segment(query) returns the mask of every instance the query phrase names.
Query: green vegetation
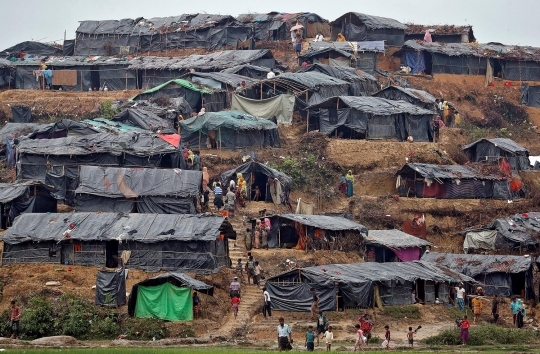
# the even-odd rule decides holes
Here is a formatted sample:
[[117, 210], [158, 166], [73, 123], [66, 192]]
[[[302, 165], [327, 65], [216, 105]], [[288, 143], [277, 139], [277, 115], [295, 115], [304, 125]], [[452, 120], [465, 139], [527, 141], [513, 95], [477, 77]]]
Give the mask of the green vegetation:
[[120, 112], [120, 108], [113, 108], [112, 103], [113, 105], [113, 101], [107, 100], [102, 103], [100, 111], [102, 117], [104, 118], [111, 119], [117, 114]]
[[[492, 345], [505, 345], [509, 344], [522, 345], [529, 343], [531, 343], [537, 339], [537, 335], [534, 331], [525, 329], [507, 328], [500, 326], [488, 324], [484, 325], [474, 326], [469, 329], [469, 345], [473, 346]], [[430, 345], [457, 345], [462, 344], [460, 337], [460, 332], [457, 328], [450, 330], [446, 330], [435, 336], [425, 339], [423, 343]]]
[[393, 318], [398, 319], [406, 318], [409, 319], [420, 319], [421, 315], [419, 309], [415, 306], [389, 306], [384, 308], [384, 314]]
[[293, 189], [309, 192], [314, 192], [329, 185], [333, 187], [337, 183], [333, 183], [337, 180], [336, 173], [331, 170], [324, 161], [319, 160], [319, 156], [312, 154], [306, 154], [306, 156], [300, 158], [290, 157], [286, 157], [277, 163], [271, 164], [271, 167], [288, 175], [293, 178]]
[[154, 319], [136, 318], [128, 318], [125, 322], [126, 333], [127, 339], [134, 340], [152, 340], [154, 337], [156, 340], [166, 338], [168, 334], [167, 330], [163, 321], [158, 320]]

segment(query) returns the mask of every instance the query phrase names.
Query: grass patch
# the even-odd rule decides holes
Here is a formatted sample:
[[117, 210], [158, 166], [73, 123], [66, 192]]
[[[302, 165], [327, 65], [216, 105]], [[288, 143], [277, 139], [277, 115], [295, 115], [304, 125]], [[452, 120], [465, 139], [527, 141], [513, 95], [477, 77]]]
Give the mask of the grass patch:
[[464, 315], [471, 316], [472, 316], [472, 313], [469, 308], [466, 307], [464, 311], [460, 311], [459, 307], [453, 306], [452, 307], [446, 306], [446, 311], [449, 317], [453, 319], [462, 319]]
[[[521, 345], [537, 341], [537, 335], [533, 330], [507, 328], [490, 324], [471, 327], [469, 330], [469, 345], [473, 346], [496, 345]], [[434, 346], [445, 345], [459, 345], [462, 343], [460, 337], [460, 332], [457, 328], [450, 330], [446, 330], [435, 336], [429, 337], [423, 341], [425, 344]]]
[[389, 306], [384, 308], [384, 314], [391, 317], [391, 318], [400, 319], [406, 318], [411, 319], [420, 319], [421, 315], [419, 309], [415, 306]]

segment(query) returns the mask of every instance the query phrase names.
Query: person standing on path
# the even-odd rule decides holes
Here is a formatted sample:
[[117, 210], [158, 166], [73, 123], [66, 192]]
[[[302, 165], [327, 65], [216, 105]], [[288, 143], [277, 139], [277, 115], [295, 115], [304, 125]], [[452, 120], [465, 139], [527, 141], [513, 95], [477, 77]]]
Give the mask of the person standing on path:
[[21, 308], [16, 305], [16, 301], [12, 299], [11, 303], [10, 312], [10, 332], [11, 334], [10, 339], [14, 339], [18, 338], [19, 334], [19, 323], [21, 315]]
[[229, 218], [234, 218], [235, 214], [235, 202], [236, 196], [232, 189], [230, 187], [226, 195], [227, 202], [229, 205]]
[[252, 255], [250, 255], [248, 256], [248, 260], [246, 263], [246, 270], [248, 277], [248, 286], [250, 283], [250, 278], [254, 279], [253, 280], [253, 284], [255, 284], [254, 271], [255, 266], [255, 262]]
[[520, 305], [516, 300], [516, 298], [512, 298], [510, 305], [510, 307], [512, 314], [513, 318], [513, 322], [514, 326], [516, 325], [517, 321], [517, 315], [520, 309]]
[[389, 328], [389, 325], [387, 325], [384, 327], [386, 331], [385, 334], [385, 341], [383, 343], [386, 350], [388, 350], [390, 349], [390, 345], [391, 335]]
[[470, 323], [467, 316], [465, 315], [463, 318], [463, 319], [460, 324], [461, 333], [461, 337], [463, 344], [464, 345], [466, 345], [468, 343], [469, 335], [468, 337], [469, 333]]
[[279, 320], [279, 324], [277, 327], [278, 339], [278, 343], [279, 351], [285, 350], [289, 351], [288, 350], [292, 349], [291, 343], [292, 344], [293, 343], [292, 334], [291, 328], [286, 324], [284, 322], [284, 318], [280, 316]]
[[461, 282], [457, 288], [456, 286], [456, 297], [458, 306], [461, 311], [464, 311], [464, 302], [465, 290], [462, 283]]
[[223, 195], [223, 191], [221, 187], [221, 183], [219, 182], [217, 182], [215, 187], [214, 190], [214, 200], [213, 202], [217, 212], [224, 206], [222, 197]]
[[233, 279], [233, 280], [230, 285], [230, 297], [232, 298], [235, 296], [240, 298], [241, 296], [241, 292], [240, 294], [241, 289], [241, 285], [239, 281], [237, 276], [236, 275]]
[[331, 347], [334, 337], [334, 335], [332, 331], [332, 326], [329, 326], [327, 330], [324, 334], [326, 345], [326, 349], [327, 351], [331, 351]]
[[262, 274], [263, 270], [260, 266], [258, 261], [255, 261], [254, 266], [254, 284], [256, 284], [258, 288], [260, 288], [261, 272]]
[[496, 294], [494, 297], [492, 303], [492, 310], [491, 312], [493, 317], [494, 323], [497, 323], [499, 316], [499, 300]]
[[263, 287], [263, 295], [264, 299], [263, 310], [263, 315], [265, 320], [267, 318], [267, 314], [270, 319], [272, 319], [272, 309], [271, 298], [269, 292], [268, 292], [266, 287]]
[[359, 317], [358, 321], [360, 325], [360, 328], [363, 332], [365, 338], [366, 336], [366, 347], [369, 343], [370, 338], [371, 340], [371, 332], [373, 328], [373, 323], [369, 320], [369, 316], [366, 312], [364, 315]]
[[320, 298], [316, 293], [314, 288], [311, 288], [310, 291], [312, 295], [311, 313], [312, 319], [317, 319], [319, 314], [319, 304]]
[[473, 321], [473, 323], [476, 323], [477, 319], [479, 322], [481, 314], [482, 313], [483, 305], [482, 301], [480, 297], [474, 297], [472, 300], [473, 312], [474, 316]]
[[316, 327], [317, 345], [319, 345], [319, 339], [320, 335], [325, 333], [328, 327], [328, 321], [326, 317], [323, 313], [324, 312], [320, 311], [319, 316], [317, 320]]
[[360, 325], [361, 324], [357, 324], [355, 325], [356, 333], [356, 340], [354, 350], [355, 353], [359, 348], [362, 351], [364, 351], [362, 345], [364, 342], [364, 338], [368, 339], [365, 337]]
[[346, 193], [347, 197], [352, 197], [354, 194], [354, 177], [352, 173], [352, 170], [349, 170], [346, 176], [347, 186]]

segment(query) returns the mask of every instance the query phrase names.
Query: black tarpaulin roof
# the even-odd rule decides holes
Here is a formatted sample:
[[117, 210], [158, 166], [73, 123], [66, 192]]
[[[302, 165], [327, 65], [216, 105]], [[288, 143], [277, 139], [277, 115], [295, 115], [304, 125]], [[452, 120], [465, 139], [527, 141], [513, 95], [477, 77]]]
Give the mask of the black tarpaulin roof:
[[349, 52], [378, 52], [385, 53], [384, 41], [376, 41], [344, 42], [332, 41], [328, 42], [324, 41], [320, 41], [316, 42], [309, 42], [309, 50], [318, 50], [326, 48], [333, 48]]
[[413, 176], [417, 174], [425, 178], [436, 179], [467, 179], [490, 180], [502, 180], [506, 179], [506, 176], [499, 174], [487, 174], [483, 173], [473, 165], [440, 165], [416, 163], [408, 163], [397, 172], [396, 175], [406, 175]]
[[34, 56], [30, 58], [24, 58], [24, 60], [18, 60], [12, 63], [16, 66], [39, 66], [42, 59], [46, 59], [45, 64], [56, 68], [90, 66], [122, 66], [127, 67], [131, 61], [125, 58], [120, 58], [104, 56], [43, 56]]
[[481, 142], [487, 142], [491, 143], [502, 150], [512, 153], [524, 152], [529, 153], [529, 150], [510, 139], [506, 138], [497, 138], [487, 139], [483, 138], [485, 139], [480, 139], [470, 144], [464, 146], [461, 150], [466, 150], [472, 147]]
[[260, 118], [240, 111], [223, 111], [219, 112], [206, 112], [205, 114], [184, 120], [179, 122], [182, 136], [188, 136], [194, 132], [204, 129], [206, 131], [217, 131], [219, 128], [235, 130], [262, 130], [277, 129], [277, 125], [273, 122], [267, 119]]
[[186, 70], [193, 69], [199, 71], [214, 71], [221, 70], [243, 64], [247, 64], [259, 59], [266, 58], [270, 59], [274, 57], [269, 49], [260, 49], [258, 50], [231, 50], [216, 52], [204, 55], [195, 54], [185, 57], [157, 57], [149, 56], [134, 58], [130, 63], [129, 69], [156, 69], [161, 70], [165, 69], [176, 70]]
[[302, 61], [306, 59], [314, 57], [319, 56], [326, 53], [334, 53], [341, 56], [348, 58], [352, 57], [352, 54], [348, 52], [339, 49], [333, 48], [323, 48], [315, 50], [309, 51], [306, 53], [300, 56], [300, 61]]
[[17, 198], [25, 193], [28, 189], [28, 187], [35, 186], [45, 186], [41, 181], [19, 181], [14, 183], [0, 183], [0, 203], [4, 203], [9, 202]]
[[49, 44], [39, 42], [31, 41], [26, 41], [17, 44], [0, 52], [0, 55], [4, 56], [9, 54], [12, 55], [17, 55], [20, 50], [21, 50], [27, 54], [38, 55], [52, 56], [57, 55], [62, 55], [62, 48], [56, 47]]
[[382, 92], [390, 90], [398, 90], [411, 97], [419, 100], [425, 103], [435, 103], [436, 99], [434, 96], [427, 92], [426, 91], [409, 88], [406, 88], [398, 86], [390, 86], [385, 88], [374, 94], [372, 95], [376, 96]]
[[469, 43], [453, 43], [431, 42], [408, 40], [404, 44], [401, 50], [394, 54], [398, 56], [403, 49], [410, 49], [420, 51], [424, 50], [433, 53], [437, 53], [452, 56], [469, 56], [489, 58], [525, 61], [523, 60], [540, 61], [540, 48], [525, 46], [510, 46], [492, 43], [487, 44]]
[[231, 86], [235, 88], [244, 81], [248, 86], [255, 84], [258, 80], [248, 77], [232, 73], [221, 72], [217, 72], [201, 73], [196, 72], [194, 73], [190, 73], [189, 76], [194, 77], [210, 78], [211, 79], [227, 85]]
[[495, 230], [503, 237], [513, 242], [515, 242], [525, 246], [530, 245], [535, 245], [539, 243], [538, 236], [540, 232], [540, 213], [532, 211], [531, 212], [519, 214], [504, 218], [500, 218], [493, 221], [484, 228], [480, 228], [464, 230], [461, 234], [465, 234], [470, 231]]
[[112, 120], [127, 123], [145, 130], [155, 132], [159, 129], [161, 134], [172, 134], [177, 132], [174, 128], [172, 120], [162, 118], [150, 111], [137, 108], [129, 108], [124, 110], [120, 113], [115, 116]]
[[128, 133], [118, 134], [98, 133], [93, 135], [81, 136], [70, 136], [63, 138], [34, 140], [26, 138], [21, 139], [18, 149], [19, 153], [24, 154], [53, 155], [87, 155], [95, 153], [108, 153], [119, 156], [123, 153], [139, 156], [146, 156], [170, 153], [174, 153], [178, 151], [175, 147], [161, 139], [156, 135], [147, 133]]
[[253, 22], [253, 23], [275, 21], [286, 22], [292, 25], [296, 24], [297, 19], [298, 20], [304, 19], [308, 22], [329, 22], [320, 16], [314, 13], [309, 12], [291, 13], [287, 13], [272, 12], [268, 13], [255, 13], [241, 14], [236, 17], [238, 21], [246, 23]]
[[[133, 241], [145, 243], [154, 243], [172, 240], [181, 241], [213, 241], [219, 237], [221, 228], [227, 234], [231, 236], [234, 232], [230, 224], [224, 217], [211, 215], [162, 214], [116, 213], [63, 213], [55, 214], [29, 213], [20, 215], [0, 239], [9, 244], [16, 244], [24, 242], [55, 241], [62, 241], [68, 239], [86, 241], [101, 241], [116, 240], [120, 242], [127, 241]], [[68, 232], [70, 237], [65, 237]]]
[[361, 96], [362, 97], [350, 96], [339, 96], [337, 97], [331, 97], [320, 103], [307, 107], [308, 109], [319, 108], [336, 108], [337, 100], [340, 100], [340, 108], [350, 107], [359, 111], [380, 116], [406, 113], [413, 115], [433, 115], [433, 112], [404, 101], [395, 101], [377, 97]]
[[502, 255], [459, 254], [427, 252], [422, 256], [421, 261], [425, 261], [441, 265], [449, 268], [453, 270], [472, 277], [482, 274], [496, 273], [498, 272], [515, 274], [529, 270], [533, 261], [531, 257]]
[[393, 229], [395, 230], [369, 230], [368, 236], [364, 238], [366, 244], [374, 244], [384, 246], [393, 249], [401, 249], [413, 247], [419, 247], [430, 246], [431, 243], [422, 239], [408, 234], [399, 230]]
[[222, 70], [221, 72], [226, 73], [230, 73], [237, 74], [243, 70], [245, 69], [249, 69], [255, 71], [263, 72], [266, 73], [270, 72], [271, 69], [266, 67], [259, 66], [248, 64], [242, 64], [233, 67]]
[[334, 66], [323, 64], [318, 63], [309, 66], [305, 68], [301, 68], [298, 72], [309, 72], [316, 71], [324, 74], [330, 76], [346, 81], [372, 81], [377, 82], [378, 80], [373, 76], [365, 72], [348, 67]]
[[197, 196], [200, 190], [202, 178], [202, 172], [189, 170], [171, 169], [128, 168], [86, 166], [81, 166], [80, 170], [79, 185], [75, 192], [78, 193], [95, 195], [113, 198], [127, 197], [132, 198], [140, 196], [173, 196], [184, 197]]
[[238, 173], [246, 174], [257, 173], [262, 173], [268, 177], [274, 179], [278, 179], [282, 185], [284, 190], [290, 190], [292, 182], [292, 178], [285, 174], [267, 166], [261, 163], [249, 161], [233, 169], [227, 171], [222, 174], [220, 178], [223, 186], [228, 186], [231, 179], [237, 180], [236, 179]]
[[325, 230], [339, 231], [352, 230], [357, 231], [364, 234], [368, 234], [368, 229], [364, 226], [353, 221], [343, 217], [322, 215], [291, 214], [288, 213], [279, 215], [280, 218], [282, 218], [297, 222], [301, 224], [314, 227]]
[[13, 67], [13, 63], [9, 60], [8, 60], [1, 58], [0, 59], [0, 68], [4, 68]]
[[136, 285], [149, 286], [153, 286], [161, 284], [165, 282], [176, 282], [182, 287], [188, 287], [201, 293], [213, 296], [214, 287], [205, 283], [195, 279], [184, 273], [174, 271], [155, 276], [157, 277], [150, 278], [136, 284]]
[[407, 29], [407, 26], [398, 21], [394, 19], [376, 16], [364, 14], [356, 12], [350, 12], [341, 16], [332, 22], [332, 24], [338, 22], [342, 21], [344, 18], [348, 21], [351, 16], [355, 16], [369, 29], [385, 29], [383, 28], [391, 29]]
[[300, 73], [284, 73], [277, 76], [271, 79], [267, 80], [268, 82], [275, 81], [289, 81], [303, 86], [307, 89], [316, 90], [321, 86], [344, 86], [349, 84], [347, 82], [318, 72], [304, 72]]

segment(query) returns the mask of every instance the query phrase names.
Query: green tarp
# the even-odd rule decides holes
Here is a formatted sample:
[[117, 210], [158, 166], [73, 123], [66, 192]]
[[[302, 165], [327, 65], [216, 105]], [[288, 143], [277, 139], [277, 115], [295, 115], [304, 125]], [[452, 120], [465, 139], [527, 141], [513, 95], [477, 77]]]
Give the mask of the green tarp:
[[233, 94], [231, 108], [233, 110], [239, 110], [255, 116], [269, 119], [276, 117], [277, 122], [283, 124], [292, 124], [292, 118], [294, 110], [295, 96], [293, 95], [282, 94], [268, 99], [258, 100], [249, 99], [235, 94]]
[[193, 311], [191, 289], [178, 287], [168, 282], [155, 286], [139, 286], [135, 310], [135, 317], [142, 318], [158, 318], [163, 320], [176, 321], [193, 321]]
[[190, 90], [198, 92], [202, 94], [210, 94], [214, 92], [214, 91], [208, 88], [203, 87], [199, 87], [199, 86], [189, 81], [182, 79], [175, 79], [166, 82], [160, 85], [156, 86], [141, 93], [129, 99], [130, 102], [134, 100], [141, 95], [157, 92], [170, 84], [175, 84], [183, 87]]

